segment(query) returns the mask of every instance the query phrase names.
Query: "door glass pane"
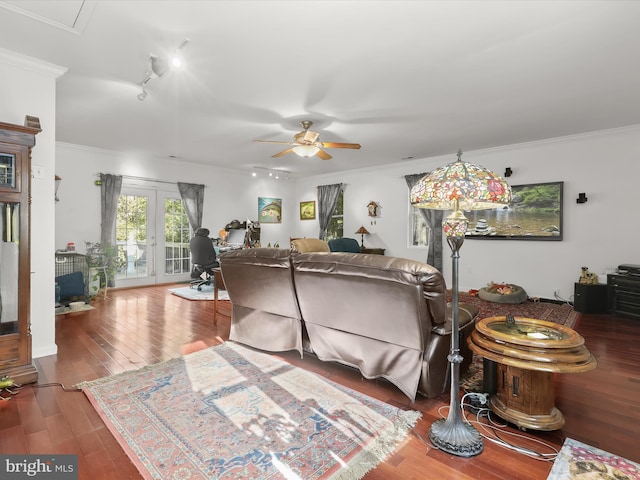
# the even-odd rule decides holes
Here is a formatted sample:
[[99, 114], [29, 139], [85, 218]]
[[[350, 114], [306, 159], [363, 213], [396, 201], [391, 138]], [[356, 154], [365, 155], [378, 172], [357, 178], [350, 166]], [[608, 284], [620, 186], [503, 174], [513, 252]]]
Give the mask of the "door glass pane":
[[15, 155], [2, 153], [4, 154], [0, 154], [0, 187], [8, 187], [15, 188]]
[[189, 241], [191, 237], [191, 231], [187, 216], [182, 203], [181, 199], [165, 199], [165, 275], [176, 275], [190, 273], [190, 260]]
[[120, 195], [118, 203], [116, 226], [116, 243], [118, 250], [118, 256], [123, 266], [119, 270], [116, 275], [116, 279], [123, 279], [147, 276], [147, 251], [148, 247], [147, 240], [147, 196]]
[[19, 204], [0, 202], [0, 319], [0, 334], [18, 333], [18, 285], [19, 263]]

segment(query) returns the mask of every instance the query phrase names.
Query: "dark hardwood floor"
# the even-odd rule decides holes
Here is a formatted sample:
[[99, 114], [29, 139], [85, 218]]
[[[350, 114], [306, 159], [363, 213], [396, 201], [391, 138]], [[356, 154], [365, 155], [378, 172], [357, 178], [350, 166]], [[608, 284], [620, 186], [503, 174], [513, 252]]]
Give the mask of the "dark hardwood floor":
[[[229, 318], [218, 316], [218, 326], [213, 325], [213, 301], [189, 301], [170, 294], [167, 285], [134, 289], [109, 291], [109, 299], [94, 301], [95, 310], [56, 317], [56, 339], [59, 354], [36, 359], [40, 384], [59, 382], [69, 388], [76, 383], [138, 368], [177, 356], [194, 341], [214, 345], [229, 337]], [[640, 320], [613, 317], [606, 315], [583, 315], [576, 328], [598, 360], [598, 367], [589, 373], [556, 375], [556, 405], [565, 414], [566, 424], [562, 430], [554, 432], [521, 432], [515, 428], [509, 431], [546, 442], [559, 449], [566, 435], [640, 463], [640, 348]], [[0, 402], [0, 453], [78, 453], [80, 479], [139, 479], [140, 475], [83, 394], [53, 386], [38, 388], [27, 386], [9, 401]], [[427, 445], [429, 425], [438, 417], [440, 407], [448, 404], [448, 394], [435, 399], [420, 398], [413, 404], [393, 386], [384, 381], [365, 380], [353, 369], [319, 361], [311, 355], [301, 359], [296, 352], [280, 354], [289, 362], [315, 372], [389, 403], [422, 411], [423, 416], [414, 431], [392, 456], [365, 477], [370, 480], [407, 479], [537, 479], [546, 479], [552, 463], [536, 460], [486, 441], [484, 451], [478, 456], [466, 459], [449, 455]], [[533, 442], [524, 438], [511, 440], [516, 444], [537, 449]]]

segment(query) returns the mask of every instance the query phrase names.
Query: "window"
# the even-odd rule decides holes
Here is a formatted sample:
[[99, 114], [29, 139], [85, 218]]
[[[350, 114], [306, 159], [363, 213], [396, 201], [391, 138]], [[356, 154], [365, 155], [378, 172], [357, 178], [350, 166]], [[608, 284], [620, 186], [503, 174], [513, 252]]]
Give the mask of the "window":
[[343, 201], [344, 193], [345, 192], [341, 191], [334, 211], [328, 226], [327, 229], [325, 240], [329, 240], [343, 237]]
[[118, 257], [124, 266], [115, 274], [117, 279], [146, 276], [147, 272], [146, 256], [147, 236], [147, 196], [120, 195], [117, 208], [116, 233], [116, 243], [118, 251]]
[[190, 272], [190, 249], [189, 244], [191, 236], [191, 229], [181, 199], [165, 199], [165, 275], [178, 274]]
[[429, 238], [430, 230], [419, 208], [409, 205], [409, 247], [427, 247], [429, 243]]

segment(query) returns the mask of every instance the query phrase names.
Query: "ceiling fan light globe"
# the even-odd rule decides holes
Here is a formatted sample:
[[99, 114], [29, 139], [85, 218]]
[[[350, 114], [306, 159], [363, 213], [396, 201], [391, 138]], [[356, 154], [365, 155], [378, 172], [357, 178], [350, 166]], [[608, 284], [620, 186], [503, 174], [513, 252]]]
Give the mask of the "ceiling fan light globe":
[[317, 146], [311, 145], [300, 145], [293, 148], [294, 154], [295, 152], [298, 156], [305, 157], [310, 157], [316, 155], [319, 150], [320, 150]]

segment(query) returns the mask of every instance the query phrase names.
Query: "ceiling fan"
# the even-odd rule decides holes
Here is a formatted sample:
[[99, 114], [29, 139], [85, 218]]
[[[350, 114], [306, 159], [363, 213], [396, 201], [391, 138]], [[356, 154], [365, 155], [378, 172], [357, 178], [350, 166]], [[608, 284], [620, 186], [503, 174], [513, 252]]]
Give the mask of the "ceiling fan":
[[304, 130], [296, 134], [291, 142], [263, 140], [253, 140], [259, 142], [272, 143], [290, 145], [290, 148], [284, 150], [271, 156], [278, 157], [292, 152], [302, 157], [310, 157], [315, 155], [326, 161], [333, 157], [326, 152], [321, 148], [337, 148], [360, 149], [362, 145], [354, 143], [324, 142], [318, 141], [320, 133], [308, 130], [314, 123], [306, 120], [299, 123]]

